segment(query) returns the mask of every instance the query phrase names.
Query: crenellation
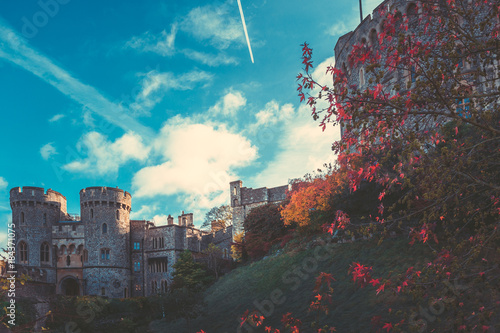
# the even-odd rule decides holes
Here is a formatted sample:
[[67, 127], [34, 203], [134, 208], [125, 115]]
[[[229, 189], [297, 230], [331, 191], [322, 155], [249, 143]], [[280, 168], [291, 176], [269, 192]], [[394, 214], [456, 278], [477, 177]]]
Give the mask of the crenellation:
[[230, 182], [230, 192], [232, 215], [232, 232], [236, 233], [242, 231], [243, 231], [243, 223], [245, 218], [252, 209], [269, 203], [279, 203], [285, 200], [288, 189], [288, 185], [285, 185], [272, 188], [263, 187], [256, 189], [242, 187], [242, 180]]
[[183, 212], [178, 217], [179, 224], [174, 224], [172, 215], [168, 215], [167, 225], [155, 226], [154, 222], [143, 220], [130, 220], [131, 204], [131, 194], [118, 188], [104, 187], [88, 187], [80, 191], [80, 215], [66, 213], [66, 198], [58, 192], [35, 187], [15, 187], [10, 190], [10, 199], [13, 221], [18, 222], [16, 229], [18, 271], [28, 273], [32, 278], [26, 290], [33, 284], [44, 283], [51, 286], [56, 293], [68, 295], [99, 295], [114, 297], [146, 296], [165, 291], [172, 282], [173, 266], [182, 251], [189, 249], [197, 256], [203, 256], [202, 251], [211, 243], [221, 246], [226, 246], [226, 254], [230, 248], [232, 238], [232, 228], [228, 227], [213, 234], [195, 228], [193, 214]]

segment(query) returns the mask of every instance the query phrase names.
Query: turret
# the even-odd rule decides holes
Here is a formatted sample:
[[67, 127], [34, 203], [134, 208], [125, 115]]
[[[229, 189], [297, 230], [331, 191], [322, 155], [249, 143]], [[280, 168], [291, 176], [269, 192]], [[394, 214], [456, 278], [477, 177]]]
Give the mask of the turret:
[[131, 194], [118, 188], [104, 187], [88, 187], [80, 191], [81, 219], [85, 226], [85, 233], [86, 247], [88, 251], [88, 260], [84, 265], [84, 277], [89, 275], [101, 277], [86, 287], [88, 293], [122, 298], [129, 288], [129, 282], [127, 278], [130, 274], [130, 226]]

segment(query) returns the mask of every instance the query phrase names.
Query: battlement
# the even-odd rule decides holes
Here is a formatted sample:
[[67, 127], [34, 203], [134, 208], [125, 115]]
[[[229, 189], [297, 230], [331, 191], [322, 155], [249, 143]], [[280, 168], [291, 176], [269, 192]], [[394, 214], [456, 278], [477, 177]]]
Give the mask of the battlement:
[[42, 201], [54, 201], [59, 202], [66, 201], [66, 197], [58, 192], [54, 191], [50, 188], [45, 192], [44, 188], [38, 187], [25, 186], [23, 187], [15, 187], [10, 190], [10, 195], [11, 201], [19, 200]]
[[131, 207], [131, 197], [130, 193], [118, 188], [106, 187], [88, 187], [81, 190], [80, 193], [80, 201], [83, 205], [84, 202], [91, 202], [100, 201], [121, 203]]

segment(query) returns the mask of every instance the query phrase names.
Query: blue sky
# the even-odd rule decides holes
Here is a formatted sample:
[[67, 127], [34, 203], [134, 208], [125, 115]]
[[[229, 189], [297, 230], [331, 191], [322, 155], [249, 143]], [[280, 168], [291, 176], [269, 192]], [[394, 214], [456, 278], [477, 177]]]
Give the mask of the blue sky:
[[[89, 186], [117, 186], [132, 193], [133, 218], [153, 219], [161, 225], [169, 214], [176, 216], [183, 211], [195, 213], [195, 224], [200, 225], [207, 209], [228, 202], [228, 182], [240, 178], [247, 187], [278, 186], [334, 160], [330, 147], [339, 136], [339, 129], [331, 127], [323, 133], [297, 98], [295, 77], [301, 69], [300, 44], [306, 41], [313, 47], [317, 78], [322, 80], [326, 66], [334, 63], [333, 48], [338, 37], [356, 27], [359, 22], [358, 1], [241, 0], [255, 63], [251, 61], [236, 0], [222, 1], [102, 1], [54, 0], [26, 1], [4, 0], [0, 4], [0, 115], [3, 162], [0, 166], [0, 226], [10, 219], [9, 189], [18, 186], [38, 186], [59, 191], [68, 198], [68, 213], [79, 213], [79, 190]], [[368, 0], [363, 3], [365, 16], [377, 5], [378, 1]], [[0, 230], [0, 242], [6, 233]]]

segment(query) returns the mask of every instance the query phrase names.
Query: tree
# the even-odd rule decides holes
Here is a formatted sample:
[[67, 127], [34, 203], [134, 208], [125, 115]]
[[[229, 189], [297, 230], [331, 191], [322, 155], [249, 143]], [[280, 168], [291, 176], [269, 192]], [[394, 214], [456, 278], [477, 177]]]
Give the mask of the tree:
[[347, 178], [345, 172], [339, 169], [329, 168], [324, 174], [322, 173], [315, 176], [308, 175], [302, 180], [296, 180], [292, 185], [292, 190], [288, 193], [289, 201], [281, 210], [281, 215], [285, 225], [296, 225], [303, 227], [310, 224], [310, 213], [314, 211], [328, 211], [331, 207], [331, 199], [334, 195], [338, 195], [347, 185]]
[[[336, 59], [336, 66], [327, 68], [333, 86], [320, 85], [312, 76], [312, 50], [307, 43], [303, 44], [304, 72], [298, 75], [300, 99], [311, 107], [314, 119], [320, 119], [323, 129], [329, 124], [342, 125], [342, 140], [333, 144], [340, 161], [348, 170], [350, 188], [355, 191], [363, 181], [375, 181], [381, 186], [380, 201], [387, 195], [397, 192], [401, 195], [398, 203], [388, 209], [381, 205], [373, 225], [383, 230], [399, 229], [415, 241], [424, 242], [435, 249], [436, 257], [422, 274], [425, 284], [416, 283], [407, 289], [418, 289], [423, 301], [431, 301], [442, 289], [442, 278], [467, 284], [469, 292], [460, 293], [451, 303], [459, 309], [465, 303], [469, 309], [494, 309], [494, 293], [488, 293], [498, 282], [500, 258], [498, 250], [500, 219], [500, 141], [499, 38], [500, 26], [498, 3], [474, 0], [420, 1], [418, 5], [396, 0], [390, 6], [380, 6], [372, 19], [382, 27], [368, 43], [357, 35], [361, 29], [341, 41], [345, 57]], [[470, 331], [477, 327], [488, 328], [494, 317], [491, 313], [487, 316], [459, 316], [444, 323], [431, 323], [442, 330], [458, 329]], [[421, 320], [403, 325], [418, 326]], [[393, 324], [386, 323], [385, 329], [390, 330]]]
[[186, 288], [191, 291], [198, 291], [202, 289], [209, 283], [210, 283], [212, 279], [202, 267], [201, 264], [194, 261], [192, 254], [189, 250], [185, 250], [185, 251], [181, 253], [177, 261], [173, 266], [174, 270], [173, 275], [173, 289], [180, 288]]
[[206, 256], [206, 261], [207, 267], [214, 275], [216, 280], [217, 280], [220, 274], [222, 265], [224, 261], [222, 255], [223, 257], [223, 251], [217, 246], [212, 243], [211, 242], [206, 249], [201, 252]]
[[236, 233], [233, 238], [233, 242], [231, 244], [231, 248], [232, 258], [236, 261], [240, 261], [245, 262], [248, 258], [248, 254], [246, 248], [245, 239], [245, 235], [244, 230], [240, 232]]
[[280, 212], [280, 206], [272, 203], [253, 208], [244, 220], [245, 239], [245, 248], [251, 258], [255, 259], [266, 255], [273, 245], [280, 244], [282, 243], [287, 234], [291, 229], [284, 225]]
[[227, 205], [220, 205], [222, 206], [212, 208], [206, 213], [204, 223], [203, 221], [202, 228], [211, 230], [213, 225], [216, 229], [216, 230], [225, 228], [232, 223], [232, 214], [231, 207]]

